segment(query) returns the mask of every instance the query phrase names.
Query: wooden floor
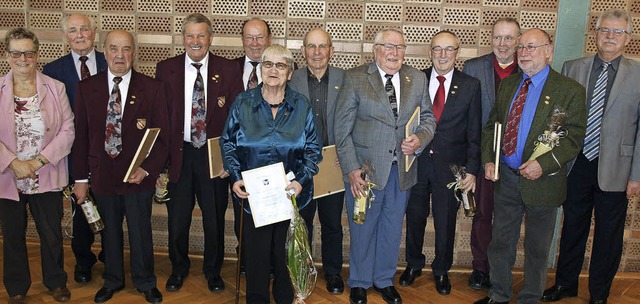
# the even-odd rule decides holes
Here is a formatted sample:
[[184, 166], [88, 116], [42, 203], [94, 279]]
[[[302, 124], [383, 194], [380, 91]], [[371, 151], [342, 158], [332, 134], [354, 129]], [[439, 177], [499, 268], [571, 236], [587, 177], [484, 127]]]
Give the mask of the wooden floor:
[[[165, 303], [191, 304], [196, 303], [217, 303], [228, 304], [235, 303], [235, 261], [231, 260], [226, 261], [222, 270], [222, 276], [226, 284], [226, 290], [218, 294], [211, 293], [207, 288], [206, 281], [201, 271], [202, 259], [196, 256], [192, 258], [191, 274], [186, 280], [183, 288], [177, 292], [166, 292], [163, 288], [171, 270], [170, 263], [167, 254], [157, 253], [155, 257], [155, 267], [158, 280], [158, 287], [163, 294]], [[469, 275], [469, 269], [461, 269], [450, 272], [450, 279], [453, 287], [451, 295], [441, 296], [434, 289], [434, 283], [429, 272], [424, 272], [411, 287], [398, 287], [397, 280], [401, 269], [396, 276], [396, 285], [405, 303], [439, 303], [452, 304], [471, 303], [486, 296], [486, 291], [477, 291], [468, 287], [466, 282]], [[72, 280], [75, 261], [68, 243], [65, 247], [65, 268], [69, 276], [69, 288], [72, 294], [71, 303], [93, 303], [93, 297], [102, 284], [101, 274], [103, 269], [103, 264], [99, 263], [93, 267], [93, 280], [87, 284], [79, 284]], [[624, 303], [640, 303], [640, 274], [636, 273], [619, 274], [612, 287], [609, 304]], [[33, 283], [28, 293], [28, 303], [56, 303], [42, 284], [39, 250], [39, 244], [30, 241], [28, 247], [32, 279]], [[344, 294], [337, 296], [329, 294], [326, 290], [321, 268], [317, 286], [307, 303], [349, 303], [348, 288]], [[127, 275], [125, 289], [115, 294], [112, 300], [106, 303], [129, 304], [146, 303], [142, 295], [136, 292], [131, 282], [131, 278]], [[579, 297], [567, 299], [557, 303], [573, 304], [588, 303], [587, 280], [586, 276], [581, 276]], [[385, 304], [379, 294], [371, 290], [368, 293], [368, 304]], [[514, 275], [514, 289], [519, 290], [523, 283], [522, 274], [517, 271]], [[8, 296], [3, 284], [0, 284], [0, 303], [6, 303]], [[244, 277], [241, 281], [241, 303], [246, 303], [243, 297]], [[553, 274], [549, 274], [548, 285], [553, 283]], [[346, 267], [343, 271], [344, 279], [349, 275]], [[0, 274], [3, 267], [0, 262]], [[0, 249], [0, 261], [2, 257]]]

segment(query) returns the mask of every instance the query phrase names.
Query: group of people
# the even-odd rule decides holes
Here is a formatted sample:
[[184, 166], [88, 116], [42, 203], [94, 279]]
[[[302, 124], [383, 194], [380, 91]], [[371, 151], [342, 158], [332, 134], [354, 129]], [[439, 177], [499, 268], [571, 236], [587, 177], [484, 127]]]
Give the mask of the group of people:
[[[307, 65], [297, 70], [292, 53], [282, 45], [272, 44], [269, 24], [255, 17], [242, 24], [242, 40], [245, 56], [230, 61], [208, 51], [214, 38], [211, 20], [195, 12], [182, 20], [184, 53], [157, 63], [155, 80], [133, 70], [136, 47], [132, 34], [116, 29], [105, 36], [102, 54], [95, 49], [96, 22], [91, 17], [73, 13], [60, 21], [71, 52], [44, 66], [43, 73], [37, 70], [39, 43], [34, 33], [21, 28], [8, 31], [4, 46], [11, 71], [0, 79], [0, 101], [7, 110], [0, 137], [1, 180], [8, 186], [0, 192], [0, 218], [3, 234], [4, 283], [12, 303], [24, 303], [31, 283], [25, 238], [27, 204], [40, 234], [43, 282], [58, 303], [71, 298], [63, 265], [61, 189], [70, 183], [79, 203], [91, 193], [105, 222], [100, 255], [91, 251], [94, 238], [83, 216], [74, 215], [72, 249], [76, 259], [73, 279], [81, 284], [92, 280], [92, 266], [99, 260], [104, 263], [104, 285], [95, 295], [94, 302], [104, 303], [124, 287], [123, 218], [127, 217], [132, 283], [150, 304], [163, 302], [155, 277], [151, 222], [152, 197], [160, 172], [167, 171], [169, 257], [173, 268], [164, 288], [169, 292], [179, 291], [190, 272], [189, 232], [196, 201], [202, 212], [204, 235], [204, 272], [209, 290], [217, 294], [226, 288], [220, 273], [224, 256], [224, 217], [231, 192], [234, 208], [236, 235], [241, 241], [240, 271], [246, 275], [246, 303], [270, 303], [270, 276], [275, 303], [292, 303], [294, 292], [286, 266], [285, 243], [289, 221], [255, 227], [241, 172], [280, 162], [295, 176], [285, 190], [293, 192], [311, 237], [317, 208], [321, 229], [323, 270], [330, 294], [344, 293], [341, 214], [345, 207], [349, 218], [350, 243], [348, 284], [351, 304], [367, 304], [367, 290], [372, 287], [388, 303], [403, 303], [394, 281], [405, 215], [407, 267], [399, 278], [400, 286], [411, 286], [426, 266], [423, 244], [427, 216], [433, 214], [435, 233], [435, 257], [431, 264], [436, 290], [444, 296], [452, 292], [448, 274], [452, 264], [459, 204], [448, 184], [456, 180], [449, 165], [463, 166], [467, 173], [457, 181], [461, 191], [474, 191], [478, 209], [472, 227], [473, 270], [468, 283], [472, 289], [490, 289], [487, 297], [475, 303], [508, 303], [512, 296], [512, 273], [523, 216], [525, 220], [525, 280], [517, 303], [553, 302], [576, 294], [593, 210], [596, 222], [589, 279], [590, 303], [605, 303], [621, 258], [627, 196], [640, 195], [640, 88], [632, 83], [640, 71], [640, 64], [622, 55], [634, 28], [626, 11], [615, 9], [601, 14], [594, 33], [598, 54], [567, 62], [559, 74], [548, 65], [555, 46], [547, 32], [535, 28], [522, 32], [516, 19], [500, 18], [493, 25], [491, 40], [493, 52], [467, 61], [462, 72], [454, 68], [461, 42], [453, 31], [441, 30], [430, 39], [431, 67], [421, 71], [403, 63], [407, 47], [402, 31], [387, 28], [376, 34], [372, 47], [374, 61], [346, 71], [329, 65], [334, 49], [329, 33], [317, 28], [305, 34], [301, 50]], [[346, 191], [313, 200], [313, 179], [322, 158], [322, 146], [336, 145], [338, 159], [323, 159], [342, 169]], [[564, 214], [556, 283], [544, 291], [550, 248], [558, 207], [562, 205]], [[551, 151], [531, 159], [538, 140], [558, 111], [566, 113], [562, 125], [566, 133]], [[153, 150], [126, 182], [122, 181], [140, 141], [148, 128], [161, 128]], [[210, 179], [207, 139], [219, 136], [224, 168]], [[354, 205], [372, 182], [374, 199], [363, 224], [353, 222]], [[495, 121], [504, 125], [502, 134], [494, 134]], [[494, 152], [494, 136], [502, 138], [503, 144]], [[407, 155], [417, 156], [416, 163], [408, 168]], [[404, 132], [409, 122], [414, 126], [411, 135]]]

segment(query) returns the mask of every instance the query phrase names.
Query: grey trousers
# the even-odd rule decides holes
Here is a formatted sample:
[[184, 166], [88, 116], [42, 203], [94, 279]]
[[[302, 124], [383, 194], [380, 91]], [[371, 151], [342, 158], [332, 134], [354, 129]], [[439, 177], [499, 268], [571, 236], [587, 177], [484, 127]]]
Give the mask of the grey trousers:
[[538, 303], [542, 295], [546, 283], [547, 269], [547, 264], [557, 211], [557, 207], [536, 206], [526, 205], [522, 201], [519, 189], [519, 175], [507, 168], [505, 164], [501, 164], [499, 185], [495, 192], [492, 237], [488, 251], [488, 258], [490, 266], [491, 288], [488, 296], [495, 301], [504, 302], [510, 300], [513, 294], [512, 287], [512, 268], [515, 262], [517, 246], [520, 234], [522, 220], [524, 215], [525, 222], [524, 251], [524, 285], [518, 296], [518, 303]]

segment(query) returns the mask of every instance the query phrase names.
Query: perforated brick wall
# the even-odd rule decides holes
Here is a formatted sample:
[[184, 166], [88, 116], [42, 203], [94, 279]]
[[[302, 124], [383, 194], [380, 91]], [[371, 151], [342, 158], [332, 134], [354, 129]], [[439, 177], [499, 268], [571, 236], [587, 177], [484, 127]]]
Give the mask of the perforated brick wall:
[[[270, 23], [275, 40], [292, 48], [297, 64], [304, 66], [304, 60], [298, 48], [307, 30], [321, 26], [332, 35], [336, 51], [330, 63], [341, 68], [350, 68], [372, 61], [371, 47], [375, 34], [383, 28], [396, 28], [405, 31], [408, 48], [405, 62], [422, 70], [431, 64], [427, 47], [432, 35], [442, 29], [447, 29], [459, 34], [461, 42], [461, 56], [456, 62], [456, 67], [461, 69], [466, 59], [490, 52], [491, 24], [500, 17], [513, 17], [519, 19], [523, 28], [540, 27], [555, 36], [558, 13], [558, 0], [390, 0], [368, 1], [318, 0], [139, 0], [135, 1], [99, 0], [0, 0], [0, 32], [16, 27], [25, 26], [35, 31], [41, 39], [42, 49], [40, 66], [69, 52], [57, 23], [63, 15], [79, 12], [94, 16], [98, 22], [99, 37], [104, 38], [104, 32], [115, 29], [123, 29], [133, 32], [138, 44], [135, 68], [146, 75], [154, 76], [156, 62], [184, 52], [181, 42], [181, 23], [184, 17], [193, 12], [198, 12], [210, 17], [214, 24], [215, 45], [210, 50], [226, 58], [235, 58], [243, 55], [240, 36], [242, 22], [251, 17], [262, 17]], [[627, 239], [621, 269], [640, 272], [640, 204], [635, 202], [630, 205], [625, 235]], [[593, 29], [598, 13], [613, 7], [627, 8], [633, 15], [636, 27], [640, 29], [640, 0], [592, 0], [586, 35]], [[469, 242], [471, 222], [460, 213], [454, 265], [468, 267], [472, 263]], [[166, 247], [166, 213], [163, 206], [158, 205], [154, 207], [154, 240], [157, 247]], [[227, 214], [225, 252], [230, 255], [234, 254], [235, 241], [232, 212], [230, 208]], [[202, 250], [202, 235], [201, 220], [196, 210], [192, 230], [192, 250]], [[433, 225], [429, 219], [424, 250], [428, 260], [433, 258]], [[640, 57], [640, 36], [634, 36], [627, 50], [627, 56]], [[314, 234], [314, 257], [320, 258], [320, 234], [318, 230]], [[595, 44], [588, 38], [585, 46], [587, 55], [595, 52]], [[348, 235], [346, 213], [343, 217], [345, 237], [344, 248], [348, 250]], [[5, 61], [0, 61], [0, 74], [5, 74], [9, 68]], [[520, 245], [516, 266], [523, 267], [523, 259]], [[404, 238], [399, 261], [404, 264]], [[30, 236], [35, 236], [34, 228], [30, 226]], [[102, 42], [96, 42], [99, 50]]]

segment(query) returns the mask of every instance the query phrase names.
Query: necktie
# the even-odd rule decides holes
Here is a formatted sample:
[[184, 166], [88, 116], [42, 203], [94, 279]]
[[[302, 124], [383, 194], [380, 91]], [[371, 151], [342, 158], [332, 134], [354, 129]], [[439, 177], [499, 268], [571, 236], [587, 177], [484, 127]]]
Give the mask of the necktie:
[[516, 97], [514, 102], [512, 105], [510, 110], [507, 124], [505, 128], [504, 139], [503, 151], [502, 151], [505, 156], [510, 156], [516, 151], [519, 127], [523, 109], [524, 107], [528, 92], [528, 87], [531, 82], [531, 78], [526, 78]]
[[444, 83], [446, 79], [444, 76], [438, 76], [436, 77], [439, 82], [439, 86], [437, 90], [434, 98], [433, 109], [434, 114], [436, 119], [436, 123], [438, 123], [443, 111], [445, 103], [445, 92]]
[[398, 117], [397, 105], [397, 101], [395, 93], [395, 89], [393, 84], [391, 80], [393, 76], [394, 75], [385, 74], [385, 78], [387, 79], [385, 84], [385, 88], [390, 104], [392, 110], [395, 118], [397, 119]]
[[106, 123], [105, 140], [105, 151], [113, 158], [117, 157], [122, 150], [121, 127], [122, 116], [121, 99], [121, 94], [119, 88], [119, 84], [123, 79], [120, 77], [114, 77], [113, 80], [114, 83], [108, 103]]
[[86, 62], [88, 59], [88, 57], [86, 56], [82, 56], [78, 59], [81, 61], [81, 69], [80, 67], [81, 73], [81, 80], [85, 79], [91, 76], [90, 73], [89, 69], [86, 63]]
[[258, 62], [250, 61], [251, 65], [252, 63], [253, 68], [249, 76], [249, 79], [247, 85], [247, 90], [250, 89], [256, 88], [258, 84], [257, 69], [257, 65], [260, 63]]
[[193, 87], [191, 119], [191, 142], [194, 147], [199, 148], [203, 146], [206, 140], [206, 106], [204, 94], [204, 87], [203, 78], [200, 72], [201, 63], [191, 63], [197, 70], [197, 76]]
[[584, 144], [583, 153], [587, 159], [591, 161], [596, 158], [599, 154], [600, 132], [603, 113], [606, 89], [608, 81], [608, 70], [609, 62], [602, 62], [602, 70], [598, 77], [593, 91], [590, 105], [587, 120], [587, 126]]

